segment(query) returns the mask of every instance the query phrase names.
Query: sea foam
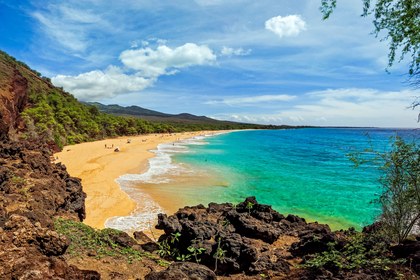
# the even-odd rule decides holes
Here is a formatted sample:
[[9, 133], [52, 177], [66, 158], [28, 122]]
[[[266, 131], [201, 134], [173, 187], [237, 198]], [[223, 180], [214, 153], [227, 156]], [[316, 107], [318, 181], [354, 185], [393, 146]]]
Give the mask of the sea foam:
[[191, 152], [188, 148], [189, 145], [206, 145], [205, 138], [216, 135], [215, 133], [210, 135], [198, 136], [177, 142], [166, 144], [159, 144], [155, 150], [150, 150], [156, 155], [149, 159], [149, 168], [145, 173], [139, 174], [125, 174], [116, 179], [121, 189], [129, 195], [129, 197], [137, 203], [136, 209], [128, 216], [118, 216], [110, 218], [105, 222], [105, 227], [112, 228], [128, 232], [151, 229], [156, 220], [157, 214], [165, 212], [160, 205], [153, 200], [148, 194], [141, 191], [136, 185], [141, 184], [156, 184], [167, 183], [171, 181], [174, 175], [178, 175], [182, 173], [192, 172], [182, 164], [173, 162], [172, 155]]

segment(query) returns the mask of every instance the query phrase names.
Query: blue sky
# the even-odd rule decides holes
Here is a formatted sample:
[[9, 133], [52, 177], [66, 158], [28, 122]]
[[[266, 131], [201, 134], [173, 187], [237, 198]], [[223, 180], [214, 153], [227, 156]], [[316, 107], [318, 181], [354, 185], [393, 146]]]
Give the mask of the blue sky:
[[81, 100], [101, 102], [107, 104], [136, 105], [169, 113], [185, 112], [229, 120], [271, 124], [406, 127], [417, 127], [417, 113], [407, 108], [419, 93], [405, 84], [407, 63], [403, 61], [387, 71], [387, 42], [381, 42], [371, 34], [372, 28], [371, 19], [359, 17], [362, 11], [361, 1], [341, 0], [333, 16], [324, 22], [319, 10], [320, 1], [314, 0], [177, 0], [146, 1], [141, 0], [103, 1], [99, 0], [39, 1], [16, 1], [0, 0], [0, 48], [52, 79], [55, 85], [63, 87]]

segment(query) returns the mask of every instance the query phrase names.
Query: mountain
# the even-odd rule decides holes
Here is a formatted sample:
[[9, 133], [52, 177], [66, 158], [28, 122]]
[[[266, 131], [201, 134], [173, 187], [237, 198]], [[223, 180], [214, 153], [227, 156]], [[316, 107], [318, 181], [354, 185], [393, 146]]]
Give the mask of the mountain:
[[171, 115], [151, 110], [137, 106], [131, 106], [125, 107], [118, 105], [114, 104], [110, 105], [106, 105], [96, 102], [85, 102], [85, 104], [90, 105], [97, 107], [100, 111], [112, 114], [119, 115], [133, 116], [140, 117], [166, 117], [171, 116]]
[[146, 120], [153, 121], [168, 122], [177, 123], [185, 123], [208, 124], [221, 124], [244, 125], [248, 125], [258, 127], [266, 127], [262, 125], [240, 123], [228, 121], [223, 121], [217, 120], [204, 116], [198, 116], [191, 114], [187, 113], [175, 114], [169, 114], [147, 109], [137, 106], [129, 106], [125, 107], [118, 105], [114, 104], [110, 105], [106, 105], [96, 102], [86, 102], [86, 104], [91, 105], [97, 107], [99, 111], [106, 113], [123, 116], [127, 116], [136, 117]]

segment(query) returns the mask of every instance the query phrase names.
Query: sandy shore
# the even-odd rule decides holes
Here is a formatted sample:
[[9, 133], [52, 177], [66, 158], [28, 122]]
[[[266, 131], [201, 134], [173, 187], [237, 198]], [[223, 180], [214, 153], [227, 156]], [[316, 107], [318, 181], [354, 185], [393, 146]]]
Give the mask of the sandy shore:
[[[86, 218], [83, 222], [95, 228], [104, 228], [105, 221], [110, 217], [119, 216], [128, 216], [136, 207], [136, 203], [128, 197], [126, 193], [121, 190], [119, 185], [115, 181], [119, 176], [130, 173], [142, 173], [146, 171], [148, 167], [148, 159], [155, 155], [149, 151], [155, 149], [160, 143], [169, 143], [194, 137], [207, 134], [220, 133], [221, 131], [202, 131], [194, 132], [144, 135], [132, 137], [123, 137], [72, 145], [64, 147], [62, 152], [55, 154], [56, 161], [65, 164], [70, 175], [82, 179], [83, 190], [87, 193], [86, 204]], [[115, 147], [119, 148], [120, 152], [114, 152]]]

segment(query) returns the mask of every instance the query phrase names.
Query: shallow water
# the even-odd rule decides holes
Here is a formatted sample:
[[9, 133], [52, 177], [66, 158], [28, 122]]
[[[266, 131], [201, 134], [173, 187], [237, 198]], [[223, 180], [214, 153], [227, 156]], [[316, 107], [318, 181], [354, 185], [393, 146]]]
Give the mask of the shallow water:
[[347, 154], [353, 151], [361, 151], [372, 146], [380, 152], [389, 149], [390, 138], [397, 133], [405, 138], [412, 138], [413, 134], [418, 136], [418, 131], [383, 129], [298, 129], [296, 130], [265, 130], [241, 131], [210, 137], [201, 137], [168, 145], [160, 145], [155, 152], [157, 156], [150, 160], [150, 170], [144, 174], [134, 174], [122, 176], [118, 180], [123, 189], [142, 205], [131, 218], [112, 219], [107, 222], [107, 226], [123, 229], [148, 227], [155, 216], [162, 208], [147, 194], [147, 189], [154, 188], [163, 194], [187, 205], [206, 204], [212, 201], [221, 202], [239, 202], [248, 196], [255, 196], [259, 202], [272, 205], [274, 209], [284, 214], [291, 213], [299, 215], [311, 221], [317, 221], [330, 224], [335, 229], [353, 226], [358, 229], [372, 222], [380, 212], [378, 205], [372, 202], [382, 190], [378, 181], [380, 173], [375, 165], [369, 164], [355, 169]]

